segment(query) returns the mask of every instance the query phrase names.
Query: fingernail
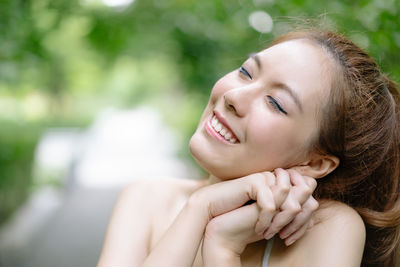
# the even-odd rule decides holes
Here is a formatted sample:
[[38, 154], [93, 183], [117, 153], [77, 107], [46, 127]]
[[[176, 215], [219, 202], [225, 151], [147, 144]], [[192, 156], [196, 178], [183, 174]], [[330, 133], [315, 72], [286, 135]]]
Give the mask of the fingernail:
[[266, 233], [264, 236], [265, 239], [270, 239], [276, 234], [272, 233]]
[[255, 231], [257, 235], [263, 236], [263, 234], [268, 232], [268, 228], [264, 229], [264, 228], [257, 229], [256, 227], [256, 231]]
[[286, 246], [289, 246], [294, 243], [295, 240], [287, 240], [289, 241], [285, 242]]
[[289, 235], [287, 232], [282, 233], [280, 234], [280, 238], [283, 239], [287, 238]]

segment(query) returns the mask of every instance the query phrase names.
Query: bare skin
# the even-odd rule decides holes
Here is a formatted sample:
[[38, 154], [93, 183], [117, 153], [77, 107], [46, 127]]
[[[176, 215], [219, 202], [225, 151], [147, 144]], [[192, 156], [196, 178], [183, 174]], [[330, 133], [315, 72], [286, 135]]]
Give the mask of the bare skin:
[[[269, 266], [333, 266], [352, 267], [360, 265], [365, 239], [364, 224], [356, 212], [343, 204], [334, 202], [324, 202], [323, 208], [317, 210], [318, 204], [311, 196], [316, 185], [315, 179], [322, 179], [339, 165], [339, 159], [335, 156], [317, 152], [310, 153], [309, 146], [318, 134], [318, 116], [329, 92], [330, 76], [326, 75], [332, 62], [323, 50], [305, 41], [284, 42], [262, 51], [245, 62], [241, 68], [222, 77], [215, 85], [196, 132], [191, 139], [190, 146], [192, 154], [197, 161], [211, 175], [207, 181], [170, 180], [151, 182], [136, 182], [124, 190], [117, 204], [109, 226], [99, 266], [169, 266], [174, 267], [193, 266], [218, 267], [260, 266], [266, 241], [276, 235]], [[315, 225], [309, 229], [311, 216]]]
[[[133, 183], [122, 192], [115, 208], [110, 224], [100, 260], [98, 266], [142, 266], [144, 260], [171, 226], [193, 192], [208, 184], [208, 180], [198, 181], [175, 179], [148, 181], [140, 181]], [[313, 214], [313, 218], [315, 222], [313, 227], [307, 230], [304, 236], [293, 244], [287, 247], [278, 236], [274, 238], [274, 244], [269, 263], [270, 267], [292, 266], [359, 266], [361, 261], [365, 239], [365, 228], [360, 216], [351, 208], [341, 203], [335, 202], [329, 202]], [[248, 245], [240, 258], [241, 266], [246, 267], [260, 266], [266, 243], [265, 239]], [[203, 266], [201, 247], [199, 247], [193, 266], [198, 267]]]

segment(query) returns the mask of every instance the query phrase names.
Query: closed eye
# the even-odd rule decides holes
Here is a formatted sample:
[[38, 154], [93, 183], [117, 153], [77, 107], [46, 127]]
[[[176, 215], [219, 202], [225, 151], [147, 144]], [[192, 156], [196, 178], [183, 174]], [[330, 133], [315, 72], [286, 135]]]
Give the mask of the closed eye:
[[247, 70], [247, 68], [246, 70], [243, 66], [239, 68], [239, 72], [243, 74], [249, 78], [252, 79], [252, 77]]
[[267, 96], [268, 100], [268, 101], [272, 106], [273, 108], [279, 112], [283, 113], [283, 114], [287, 115], [287, 113], [277, 101], [271, 96]]

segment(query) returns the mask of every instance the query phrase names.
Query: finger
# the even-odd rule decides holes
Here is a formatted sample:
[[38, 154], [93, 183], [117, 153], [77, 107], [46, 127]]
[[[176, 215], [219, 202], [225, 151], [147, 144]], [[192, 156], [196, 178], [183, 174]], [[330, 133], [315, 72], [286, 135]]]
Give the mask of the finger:
[[[312, 189], [314, 190], [315, 189], [317, 184], [316, 179], [313, 178], [305, 175], [299, 174], [301, 173], [294, 169], [287, 169], [290, 175], [295, 174], [295, 176], [294, 177], [290, 177], [291, 179], [292, 184], [295, 185], [301, 184], [304, 182]], [[298, 179], [301, 177], [303, 179]]]
[[234, 229], [238, 232], [244, 231], [247, 228], [253, 228], [257, 221], [259, 217], [259, 209], [258, 204], [254, 203], [250, 205], [246, 205], [218, 216], [212, 219], [212, 223], [214, 227], [216, 226], [225, 229], [230, 229], [229, 226], [234, 226]]
[[311, 189], [313, 192], [316, 189], [317, 185], [316, 179], [313, 178], [308, 176], [303, 176], [305, 179], [305, 181], [307, 184]]
[[271, 189], [267, 186], [262, 186], [261, 188], [257, 188], [257, 203], [260, 209], [261, 209], [259, 219], [255, 227], [255, 232], [258, 234], [262, 234], [265, 230], [270, 224], [272, 219], [276, 212], [276, 208], [273, 195]]
[[280, 208], [281, 211], [289, 211], [295, 214], [299, 213], [300, 212], [302, 207], [299, 201], [298, 200], [295, 189], [295, 187], [291, 187], [289, 192], [286, 198]]
[[299, 203], [302, 206], [309, 197], [313, 193], [314, 189], [313, 187], [309, 185], [310, 181], [309, 180], [313, 178], [302, 176], [301, 174], [294, 170], [288, 170], [290, 177], [291, 181], [294, 185], [293, 191], [294, 189], [295, 198]]
[[270, 225], [263, 235], [265, 239], [269, 239], [271, 238], [283, 228], [292, 221], [295, 216], [286, 211], [281, 211], [283, 212], [280, 212], [274, 216]]
[[[261, 179], [265, 184], [265, 186], [271, 187], [275, 185], [276, 183], [276, 178], [274, 174], [268, 171], [264, 172], [258, 174], [261, 175]], [[258, 179], [259, 179], [259, 177], [255, 178]]]
[[276, 168], [274, 172], [276, 179], [276, 183], [273, 187], [272, 185], [272, 190], [274, 197], [276, 207], [279, 208], [283, 203], [287, 197], [288, 194], [290, 190], [291, 185], [289, 173], [287, 171], [280, 168]]
[[311, 218], [312, 213], [308, 211], [302, 211], [288, 224], [279, 232], [279, 235], [281, 239], [284, 239], [288, 237], [292, 234], [297, 231], [305, 225], [306, 224], [307, 226]]
[[260, 205], [260, 202], [259, 205], [260, 209], [261, 209], [258, 221], [255, 228], [255, 232], [258, 234], [262, 234], [265, 230], [271, 223], [272, 219], [276, 212], [274, 203], [273, 202], [273, 198], [272, 193], [268, 188], [264, 194], [265, 196], [264, 198], [266, 203]]
[[264, 233], [264, 238], [269, 239], [287, 225], [291, 223], [302, 210], [302, 209], [299, 203], [293, 198], [293, 194], [289, 193], [289, 194], [284, 203], [282, 206], [281, 211], [274, 216], [270, 226], [269, 226], [268, 230]]
[[308, 224], [304, 224], [303, 226], [291, 235], [290, 236], [286, 238], [284, 242], [286, 246], [289, 246], [302, 237], [306, 232], [308, 228]]
[[306, 224], [308, 225], [310, 220], [311, 220], [313, 212], [318, 208], [318, 202], [312, 197], [310, 197], [303, 206], [301, 212], [296, 215], [292, 222], [286, 226], [281, 230], [279, 234], [280, 238], [284, 239], [291, 235], [295, 232], [299, 230], [302, 226]]

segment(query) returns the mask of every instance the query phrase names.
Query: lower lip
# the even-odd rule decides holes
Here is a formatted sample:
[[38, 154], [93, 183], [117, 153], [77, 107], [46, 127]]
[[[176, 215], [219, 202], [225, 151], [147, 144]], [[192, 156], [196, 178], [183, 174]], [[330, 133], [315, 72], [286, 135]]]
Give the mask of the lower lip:
[[211, 122], [213, 116], [211, 116], [211, 117], [207, 122], [205, 126], [205, 128], [208, 134], [212, 137], [213, 137], [219, 141], [225, 144], [231, 145], [235, 145], [228, 141], [222, 136], [217, 132], [216, 132], [214, 128], [212, 127]]

